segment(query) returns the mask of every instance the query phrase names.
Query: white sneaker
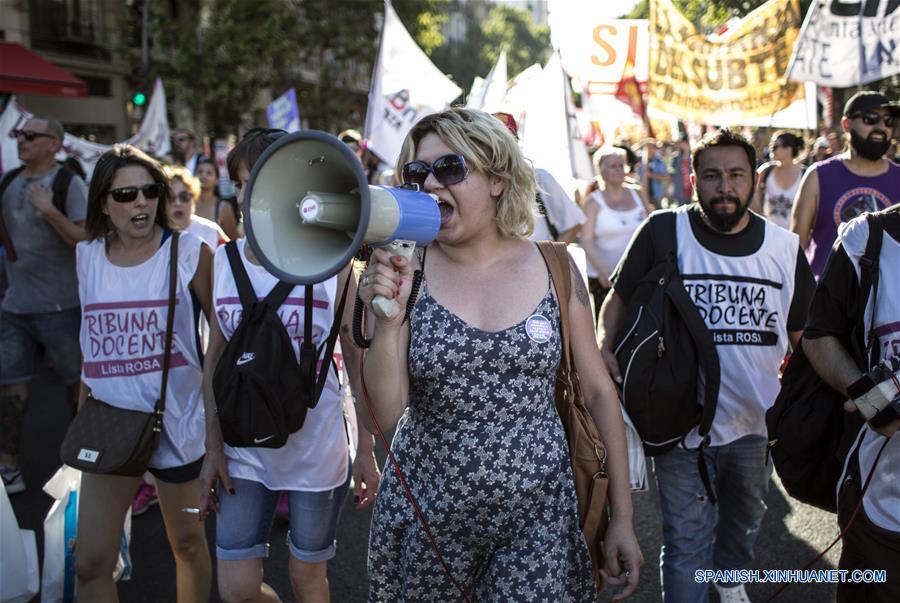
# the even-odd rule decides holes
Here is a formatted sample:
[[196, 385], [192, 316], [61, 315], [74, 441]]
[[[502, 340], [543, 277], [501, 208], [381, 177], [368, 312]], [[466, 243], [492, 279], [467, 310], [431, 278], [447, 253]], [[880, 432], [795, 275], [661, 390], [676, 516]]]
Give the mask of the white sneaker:
[[715, 584], [715, 588], [718, 593], [721, 603], [751, 603], [743, 584], [732, 587], [725, 587]]
[[15, 494], [23, 492], [26, 488], [24, 480], [21, 475], [21, 472], [16, 468], [11, 468], [5, 465], [0, 464], [0, 475], [2, 475], [2, 480], [6, 490], [7, 494]]

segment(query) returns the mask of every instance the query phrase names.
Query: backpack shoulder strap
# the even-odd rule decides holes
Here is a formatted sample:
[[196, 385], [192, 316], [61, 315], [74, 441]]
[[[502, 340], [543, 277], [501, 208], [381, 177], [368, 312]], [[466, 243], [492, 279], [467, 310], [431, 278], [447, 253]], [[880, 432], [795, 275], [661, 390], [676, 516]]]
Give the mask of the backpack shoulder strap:
[[[868, 369], [872, 363], [872, 356], [876, 337], [874, 332], [875, 314], [877, 303], [877, 297], [879, 274], [879, 261], [883, 238], [884, 225], [883, 224], [884, 216], [878, 213], [872, 213], [865, 216], [869, 231], [865, 250], [859, 261], [860, 270], [859, 305], [856, 313], [857, 317], [857, 333], [863, 337], [861, 352], [863, 356], [860, 360], [864, 362], [862, 369]], [[871, 291], [872, 301], [872, 315], [868, 332], [865, 328], [865, 310]]]
[[74, 176], [74, 172], [66, 167], [61, 165], [56, 175], [52, 184], [53, 202], [54, 206], [64, 215], [66, 215], [66, 203], [70, 184]]
[[677, 217], [675, 212], [670, 210], [661, 210], [653, 213], [649, 218], [649, 223], [654, 250], [654, 265], [670, 262], [677, 268]]
[[251, 309], [258, 301], [257, 296], [241, 259], [236, 240], [232, 240], [226, 244], [225, 248], [231, 269], [238, 291], [242, 307], [245, 313], [249, 313]]
[[2, 199], [2, 196], [13, 180], [17, 176], [24, 170], [24, 166], [20, 166], [10, 170], [5, 173], [0, 181], [0, 199]]

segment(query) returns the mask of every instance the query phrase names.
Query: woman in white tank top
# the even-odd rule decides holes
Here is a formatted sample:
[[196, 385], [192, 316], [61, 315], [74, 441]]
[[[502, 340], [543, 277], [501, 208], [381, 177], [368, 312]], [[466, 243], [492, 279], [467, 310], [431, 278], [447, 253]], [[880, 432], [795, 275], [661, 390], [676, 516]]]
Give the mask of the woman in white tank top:
[[[344, 421], [341, 385], [333, 370], [329, 370], [325, 387], [316, 406], [308, 411], [302, 429], [290, 435], [282, 448], [232, 447], [225, 444], [217, 417], [212, 378], [226, 345], [241, 321], [242, 305], [225, 245], [215, 253], [213, 276], [214, 319], [210, 321], [210, 339], [205, 360], [204, 387], [207, 415], [206, 455], [201, 476], [201, 519], [213, 512], [217, 513], [216, 546], [219, 594], [227, 601], [279, 601], [277, 594], [262, 581], [263, 559], [268, 556], [270, 533], [280, 491], [288, 494], [290, 518], [288, 541], [290, 579], [296, 601], [329, 601], [326, 562], [335, 555], [335, 532], [350, 478], [348, 437]], [[313, 303], [312, 339], [317, 348], [327, 337], [335, 319], [341, 320], [340, 345], [334, 354], [337, 361], [341, 350], [353, 391], [359, 391], [359, 353], [350, 331], [356, 288], [349, 264], [338, 276], [313, 286], [312, 300], [305, 299], [304, 286], [295, 287], [277, 311], [292, 342], [297, 359], [304, 332], [304, 305]], [[360, 426], [356, 459], [353, 465], [354, 495], [357, 508], [372, 504], [380, 480], [372, 436]], [[263, 131], [249, 134], [228, 154], [228, 166], [241, 203], [250, 168], [282, 131]], [[279, 281], [264, 269], [244, 238], [236, 241], [241, 263], [257, 296], [264, 298]], [[350, 280], [343, 317], [333, 316], [346, 280]]]
[[782, 228], [789, 229], [794, 199], [798, 191], [804, 171], [799, 155], [804, 143], [800, 137], [788, 131], [778, 131], [772, 137], [770, 144], [771, 161], [757, 168], [758, 181], [751, 208]]
[[[160, 166], [137, 148], [119, 144], [100, 156], [90, 185], [85, 228], [90, 239], [77, 245], [77, 267], [82, 308], [81, 345], [84, 359], [79, 404], [83, 403], [89, 391], [104, 402], [122, 408], [151, 411], [160, 392], [163, 343], [165, 337], [170, 249], [172, 239], [165, 212], [166, 199], [171, 192]], [[201, 387], [202, 371], [197, 336], [198, 309], [209, 315], [211, 294], [210, 273], [212, 252], [197, 236], [183, 232], [178, 245], [175, 318], [162, 436], [148, 468], [155, 475], [160, 506], [176, 563], [178, 601], [208, 601], [211, 583], [211, 568], [203, 523], [181, 509], [199, 505], [199, 474], [203, 455], [204, 419]], [[118, 597], [112, 575], [118, 554], [123, 521], [141, 478], [84, 473], [82, 478], [75, 560], [78, 598], [84, 601], [116, 601]]]
[[625, 151], [615, 147], [606, 147], [596, 152], [593, 160], [604, 186], [587, 197], [584, 209], [586, 219], [581, 230], [580, 241], [588, 260], [587, 270], [589, 287], [593, 297], [595, 317], [610, 286], [609, 278], [628, 245], [633, 233], [650, 212], [635, 188], [624, 185], [625, 179], [624, 165], [626, 157]]

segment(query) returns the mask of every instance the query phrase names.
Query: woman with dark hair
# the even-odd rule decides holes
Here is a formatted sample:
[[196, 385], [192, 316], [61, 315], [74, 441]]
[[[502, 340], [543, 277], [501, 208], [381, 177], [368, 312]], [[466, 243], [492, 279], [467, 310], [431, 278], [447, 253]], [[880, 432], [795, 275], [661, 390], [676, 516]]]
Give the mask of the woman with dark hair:
[[797, 193], [804, 170], [800, 156], [804, 143], [802, 138], [788, 131], [781, 130], [773, 133], [769, 149], [772, 160], [761, 165], [757, 170], [757, 185], [751, 209], [785, 229], [789, 228], [794, 199]]
[[198, 216], [216, 222], [223, 229], [230, 240], [240, 238], [243, 234], [241, 223], [241, 212], [237, 201], [234, 197], [222, 198], [219, 194], [219, 183], [218, 170], [214, 161], [207, 157], [201, 157], [197, 163], [195, 173], [200, 185], [194, 213]]
[[[330, 370], [318, 404], [308, 411], [303, 425], [281, 448], [233, 447], [224, 443], [221, 428], [215, 413], [216, 403], [211, 378], [226, 346], [240, 324], [242, 309], [235, 271], [244, 272], [256, 295], [262, 299], [279, 283], [278, 278], [266, 271], [244, 238], [220, 247], [215, 253], [213, 273], [214, 317], [205, 361], [204, 388], [207, 411], [206, 454], [201, 479], [201, 517], [216, 512], [216, 549], [219, 593], [224, 601], [279, 601], [277, 594], [263, 580], [263, 560], [268, 554], [273, 518], [282, 499], [291, 523], [288, 538], [290, 582], [296, 601], [328, 602], [327, 561], [334, 557], [336, 528], [353, 472], [356, 508], [371, 505], [380, 478], [373, 451], [374, 443], [371, 434], [359, 428], [356, 460], [351, 462], [342, 404], [342, 385], [336, 371]], [[277, 312], [293, 345], [298, 361], [305, 328], [305, 306], [312, 305], [312, 339], [318, 350], [335, 321], [341, 321], [340, 338], [343, 360], [355, 392], [358, 384], [358, 349], [349, 333], [356, 286], [348, 265], [337, 275], [312, 287], [312, 300], [307, 299], [303, 286], [294, 287]], [[286, 132], [279, 130], [253, 130], [228, 155], [228, 167], [240, 202], [244, 201], [245, 189], [251, 170], [265, 149]], [[334, 310], [347, 283], [347, 303], [341, 317]], [[229, 260], [229, 252], [236, 253], [235, 263]]]
[[[169, 289], [170, 252], [173, 236], [165, 214], [170, 186], [159, 164], [134, 146], [118, 144], [99, 158], [90, 184], [85, 228], [90, 239], [77, 245], [77, 270], [82, 311], [81, 336], [83, 363], [79, 406], [91, 395], [119, 408], [151, 412], [160, 393]], [[178, 601], [206, 601], [210, 596], [211, 568], [203, 524], [181, 509], [199, 506], [199, 477], [204, 449], [204, 414], [201, 383], [202, 371], [197, 331], [200, 308], [208, 316], [211, 305], [210, 270], [213, 252], [194, 234], [181, 233], [178, 244], [175, 315], [161, 440], [150, 461], [149, 470], [155, 477], [159, 502], [176, 565]], [[118, 554], [123, 521], [141, 478], [85, 472], [82, 476], [75, 561], [79, 601], [116, 601], [118, 597], [112, 577]]]

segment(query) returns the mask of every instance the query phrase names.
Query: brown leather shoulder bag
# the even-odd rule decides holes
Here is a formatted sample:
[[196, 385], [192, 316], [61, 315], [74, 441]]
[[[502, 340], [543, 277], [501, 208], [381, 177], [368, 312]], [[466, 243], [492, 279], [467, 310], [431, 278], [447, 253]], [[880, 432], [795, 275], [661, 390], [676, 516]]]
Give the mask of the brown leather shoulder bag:
[[541, 241], [538, 246], [549, 269], [556, 292], [561, 318], [562, 357], [557, 375], [555, 405], [567, 438], [578, 504], [579, 522], [593, 562], [595, 583], [601, 591], [604, 585], [599, 570], [606, 567], [602, 544], [610, 520], [607, 499], [608, 477], [606, 470], [606, 450], [594, 421], [584, 403], [572, 355], [568, 303], [571, 293], [571, 273], [569, 256], [565, 243]]

